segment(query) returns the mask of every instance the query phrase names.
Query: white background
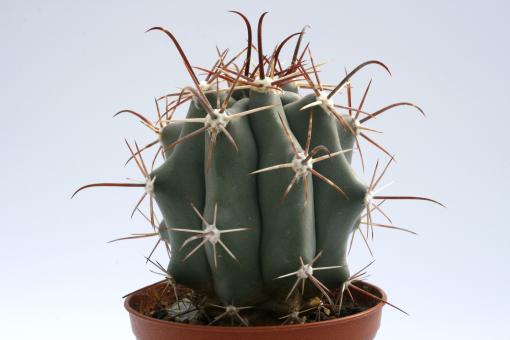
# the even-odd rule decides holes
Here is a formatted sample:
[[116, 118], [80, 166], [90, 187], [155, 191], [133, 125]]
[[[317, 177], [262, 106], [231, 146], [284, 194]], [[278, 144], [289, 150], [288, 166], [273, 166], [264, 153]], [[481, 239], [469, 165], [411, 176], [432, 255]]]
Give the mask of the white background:
[[[375, 80], [365, 108], [372, 110], [398, 100], [416, 101], [429, 115], [425, 120], [411, 109], [396, 109], [370, 125], [386, 132], [377, 139], [398, 156], [386, 179], [398, 180], [387, 194], [414, 194], [434, 197], [449, 206], [446, 210], [429, 204], [410, 202], [389, 204], [387, 208], [397, 225], [410, 226], [421, 235], [417, 237], [378, 229], [373, 247], [377, 258], [370, 280], [385, 289], [391, 301], [411, 313], [410, 317], [386, 307], [378, 339], [502, 339], [508, 337], [509, 272], [508, 175], [509, 75], [509, 7], [502, 1], [357, 1], [313, 2], [279, 1], [264, 5], [259, 1], [213, 1], [209, 2], [183, 1], [0, 1], [0, 142], [1, 148], [0, 319], [0, 339], [132, 339], [128, 316], [122, 306], [122, 295], [158, 279], [145, 267], [144, 258], [153, 244], [153, 240], [108, 244], [107, 240], [148, 229], [141, 218], [129, 219], [129, 211], [140, 194], [135, 190], [98, 189], [85, 192], [71, 202], [70, 195], [79, 185], [102, 180], [121, 180], [138, 175], [133, 166], [122, 167], [127, 155], [122, 138], [135, 138], [142, 143], [154, 137], [132, 118], [110, 118], [123, 107], [154, 114], [153, 97], [191, 83], [174, 48], [166, 37], [159, 33], [143, 34], [146, 29], [159, 24], [173, 30], [195, 65], [209, 66], [215, 58], [215, 46], [237, 50], [244, 46], [245, 29], [240, 18], [226, 12], [232, 8], [246, 12], [253, 22], [264, 9], [270, 12], [265, 21], [264, 36], [267, 48], [309, 23], [313, 28], [306, 35], [317, 59], [329, 61], [321, 77], [329, 83], [338, 81], [346, 68], [376, 57], [391, 66], [393, 77], [389, 77], [375, 67], [363, 71], [353, 81], [357, 97], [370, 76]], [[359, 241], [349, 259], [352, 269], [360, 268], [372, 259]], [[363, 145], [370, 170], [382, 154], [367, 144]], [[369, 170], [361, 177], [369, 180]]]

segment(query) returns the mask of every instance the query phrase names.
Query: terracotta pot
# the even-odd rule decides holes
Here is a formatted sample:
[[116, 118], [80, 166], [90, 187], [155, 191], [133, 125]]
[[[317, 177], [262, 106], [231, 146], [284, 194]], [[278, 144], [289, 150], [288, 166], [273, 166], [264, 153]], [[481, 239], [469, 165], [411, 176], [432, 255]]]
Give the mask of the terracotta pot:
[[[363, 340], [369, 340], [375, 337], [380, 325], [383, 303], [379, 302], [360, 313], [332, 320], [301, 324], [277, 326], [239, 327], [205, 326], [199, 325], [192, 325], [161, 320], [149, 317], [137, 311], [136, 307], [144, 297], [143, 289], [125, 299], [125, 307], [129, 313], [133, 332], [138, 340], [274, 340]], [[374, 285], [363, 282], [363, 286], [368, 286], [373, 293], [386, 301], [386, 295], [383, 290]], [[356, 300], [374, 302], [353, 290], [352, 293]]]

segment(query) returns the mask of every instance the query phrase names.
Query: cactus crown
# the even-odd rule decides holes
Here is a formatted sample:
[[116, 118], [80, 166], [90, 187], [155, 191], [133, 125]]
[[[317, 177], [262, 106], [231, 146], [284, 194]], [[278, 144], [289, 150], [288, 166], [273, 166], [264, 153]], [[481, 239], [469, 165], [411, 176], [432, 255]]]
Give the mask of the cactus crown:
[[[212, 68], [193, 67], [174, 35], [164, 28], [156, 27], [147, 30], [165, 33], [177, 49], [194, 85], [156, 99], [157, 119], [153, 121], [133, 110], [123, 110], [116, 114], [128, 114], [137, 118], [156, 135], [155, 140], [143, 147], [126, 142], [132, 160], [140, 170], [144, 180], [130, 183], [93, 183], [77, 189], [101, 186], [143, 187], [143, 195], [130, 214], [141, 213], [152, 227], [152, 232], [132, 235], [118, 240], [156, 236], [157, 242], [147, 259], [159, 269], [177, 297], [176, 283], [184, 285], [205, 297], [204, 305], [217, 310], [211, 323], [216, 323], [228, 315], [245, 326], [249, 319], [241, 315], [256, 310], [285, 315], [283, 323], [302, 321], [301, 312], [326, 306], [339, 317], [344, 294], [353, 289], [380, 299], [356, 285], [365, 273], [365, 267], [351, 276], [345, 259], [357, 232], [370, 250], [369, 242], [376, 227], [406, 230], [387, 223], [376, 223], [374, 214], [389, 219], [380, 207], [385, 201], [410, 199], [437, 202], [424, 197], [381, 195], [381, 181], [394, 157], [368, 135], [374, 130], [364, 125], [386, 111], [399, 106], [413, 106], [423, 113], [416, 105], [406, 102], [395, 103], [371, 113], [363, 109], [371, 84], [370, 80], [357, 107], [352, 101], [350, 78], [367, 66], [377, 66], [390, 73], [387, 66], [376, 60], [364, 62], [345, 75], [336, 85], [322, 83], [319, 76], [321, 65], [315, 63], [308, 44], [302, 49], [302, 41], [306, 28], [285, 38], [270, 55], [264, 54], [262, 29], [265, 13], [259, 16], [256, 47], [252, 44], [252, 27], [244, 14], [232, 10], [245, 21], [248, 34], [248, 45], [229, 60], [227, 50], [218, 52], [218, 57]], [[352, 153], [357, 150], [364, 170], [360, 138], [380, 150], [390, 159], [379, 173], [378, 162], [368, 185], [360, 180], [351, 167]], [[151, 259], [154, 249], [162, 243], [171, 256], [168, 268]], [[281, 51], [292, 39], [296, 41], [290, 65], [283, 67], [279, 58]], [[149, 169], [142, 156], [153, 147], [158, 147]], [[189, 101], [186, 118], [174, 118], [174, 112]], [[147, 216], [140, 208], [144, 198], [148, 198], [150, 211]], [[335, 104], [334, 97], [346, 97], [347, 105]], [[155, 213], [154, 200], [164, 219], [160, 222]], [[252, 49], [257, 51], [257, 64], [252, 66]], [[206, 73], [200, 81], [195, 70]], [[154, 167], [162, 155], [162, 165]]]

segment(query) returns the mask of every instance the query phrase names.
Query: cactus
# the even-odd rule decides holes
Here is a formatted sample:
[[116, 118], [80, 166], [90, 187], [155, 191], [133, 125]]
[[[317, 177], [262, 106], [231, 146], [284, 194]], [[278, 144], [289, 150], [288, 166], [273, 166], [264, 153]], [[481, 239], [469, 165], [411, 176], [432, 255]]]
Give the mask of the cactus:
[[[345, 258], [357, 232], [368, 246], [375, 226], [410, 231], [392, 225], [373, 222], [375, 213], [385, 215], [381, 207], [383, 201], [410, 199], [438, 202], [425, 197], [380, 195], [381, 180], [393, 159], [393, 155], [367, 135], [372, 131], [365, 123], [396, 106], [418, 106], [406, 102], [396, 103], [369, 114], [363, 108], [371, 83], [367, 87], [357, 108], [352, 102], [350, 78], [369, 65], [390, 73], [386, 65], [376, 60], [367, 61], [354, 68], [336, 85], [321, 84], [318, 69], [323, 66], [315, 63], [309, 47], [300, 48], [306, 28], [285, 38], [270, 55], [264, 55], [262, 25], [265, 13], [259, 17], [256, 48], [258, 63], [252, 68], [252, 27], [244, 14], [232, 11], [244, 20], [248, 33], [248, 46], [227, 62], [227, 51], [218, 52], [218, 59], [211, 69], [192, 67], [177, 39], [166, 29], [157, 26], [148, 30], [165, 33], [176, 47], [193, 83], [180, 91], [155, 99], [158, 115], [156, 123], [130, 109], [117, 113], [136, 116], [159, 137], [144, 147], [126, 142], [130, 152], [129, 160], [136, 163], [145, 179], [135, 183], [93, 183], [77, 189], [101, 186], [144, 187], [144, 193], [132, 213], [141, 212], [140, 206], [145, 196], [149, 199], [150, 213], [144, 217], [153, 225], [154, 232], [131, 235], [122, 239], [156, 236], [171, 254], [168, 269], [156, 263], [171, 284], [179, 283], [207, 296], [207, 301], [218, 310], [214, 323], [228, 314], [246, 325], [248, 321], [240, 316], [246, 306], [297, 316], [314, 297], [330, 305], [340, 304], [345, 290], [361, 288], [351, 283], [361, 278], [362, 271], [351, 276]], [[354, 150], [359, 152], [364, 167], [360, 144], [362, 138], [390, 157], [380, 174], [375, 170], [368, 185], [358, 178], [351, 165]], [[291, 39], [297, 39], [291, 63], [284, 68], [278, 55]], [[160, 155], [165, 159], [160, 166], [150, 171], [143, 158], [145, 151], [159, 144], [151, 169]], [[174, 118], [175, 110], [187, 102], [189, 106], [185, 119]], [[347, 105], [338, 105], [332, 100], [341, 94], [347, 96]], [[164, 220], [159, 223], [154, 210], [155, 200]], [[200, 81], [195, 73], [197, 69], [206, 73], [205, 80]], [[334, 301], [333, 289], [341, 289], [340, 300]], [[155, 263], [151, 258], [154, 248], [146, 260]], [[161, 113], [160, 105], [164, 102], [165, 111]]]

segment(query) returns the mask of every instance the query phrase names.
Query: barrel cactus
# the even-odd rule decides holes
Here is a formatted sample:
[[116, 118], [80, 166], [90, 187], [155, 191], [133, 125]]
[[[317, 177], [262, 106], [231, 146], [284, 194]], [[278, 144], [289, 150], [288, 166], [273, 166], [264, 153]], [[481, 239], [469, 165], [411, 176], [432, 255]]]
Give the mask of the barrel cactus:
[[[242, 314], [246, 307], [299, 319], [299, 311], [309, 307], [312, 301], [321, 301], [339, 311], [344, 291], [361, 288], [353, 284], [362, 273], [350, 274], [346, 257], [355, 234], [359, 233], [367, 245], [375, 227], [398, 228], [392, 225], [373, 222], [373, 214], [384, 214], [380, 205], [385, 201], [407, 199], [435, 201], [424, 197], [380, 195], [381, 179], [394, 156], [368, 136], [371, 130], [365, 123], [395, 106], [413, 106], [423, 113], [416, 105], [407, 102], [395, 103], [370, 114], [363, 109], [370, 82], [357, 106], [352, 103], [350, 79], [359, 71], [369, 66], [390, 72], [386, 65], [376, 60], [367, 61], [354, 68], [336, 85], [322, 84], [319, 77], [320, 64], [315, 63], [309, 47], [301, 44], [306, 28], [285, 38], [269, 55], [264, 54], [262, 25], [266, 12], [259, 17], [256, 44], [252, 44], [252, 27], [244, 14], [232, 11], [244, 20], [248, 33], [248, 45], [231, 59], [227, 58], [228, 50], [219, 53], [213, 68], [193, 67], [174, 35], [164, 28], [156, 27], [147, 30], [165, 33], [176, 47], [192, 80], [192, 85], [156, 99], [158, 117], [153, 121], [131, 109], [117, 113], [133, 115], [158, 136], [155, 141], [143, 147], [126, 142], [130, 152], [130, 161], [136, 163], [143, 176], [143, 181], [130, 183], [93, 183], [77, 189], [101, 186], [140, 187], [145, 191], [132, 213], [141, 212], [142, 199], [149, 198], [150, 213], [144, 215], [153, 227], [153, 232], [133, 235], [121, 239], [156, 236], [159, 244], [164, 244], [171, 255], [168, 268], [156, 263], [171, 285], [182, 284], [206, 296], [206, 304], [218, 307], [214, 323], [226, 315], [234, 316], [242, 324], [249, 324]], [[359, 142], [362, 138], [381, 150], [389, 159], [382, 171], [375, 169], [369, 184], [364, 183], [354, 171], [351, 162], [354, 151], [362, 155]], [[296, 40], [291, 62], [283, 67], [279, 57], [281, 51], [292, 38]], [[150, 170], [143, 158], [146, 150], [159, 145]], [[174, 118], [176, 110], [188, 103], [186, 118]], [[342, 94], [348, 100], [345, 105], [336, 104], [334, 99]], [[162, 221], [157, 221], [154, 200], [162, 216]], [[163, 157], [162, 165], [153, 168], [159, 154]], [[197, 70], [206, 74], [202, 81], [196, 74]], [[256, 64], [252, 62], [252, 50], [258, 56]]]

